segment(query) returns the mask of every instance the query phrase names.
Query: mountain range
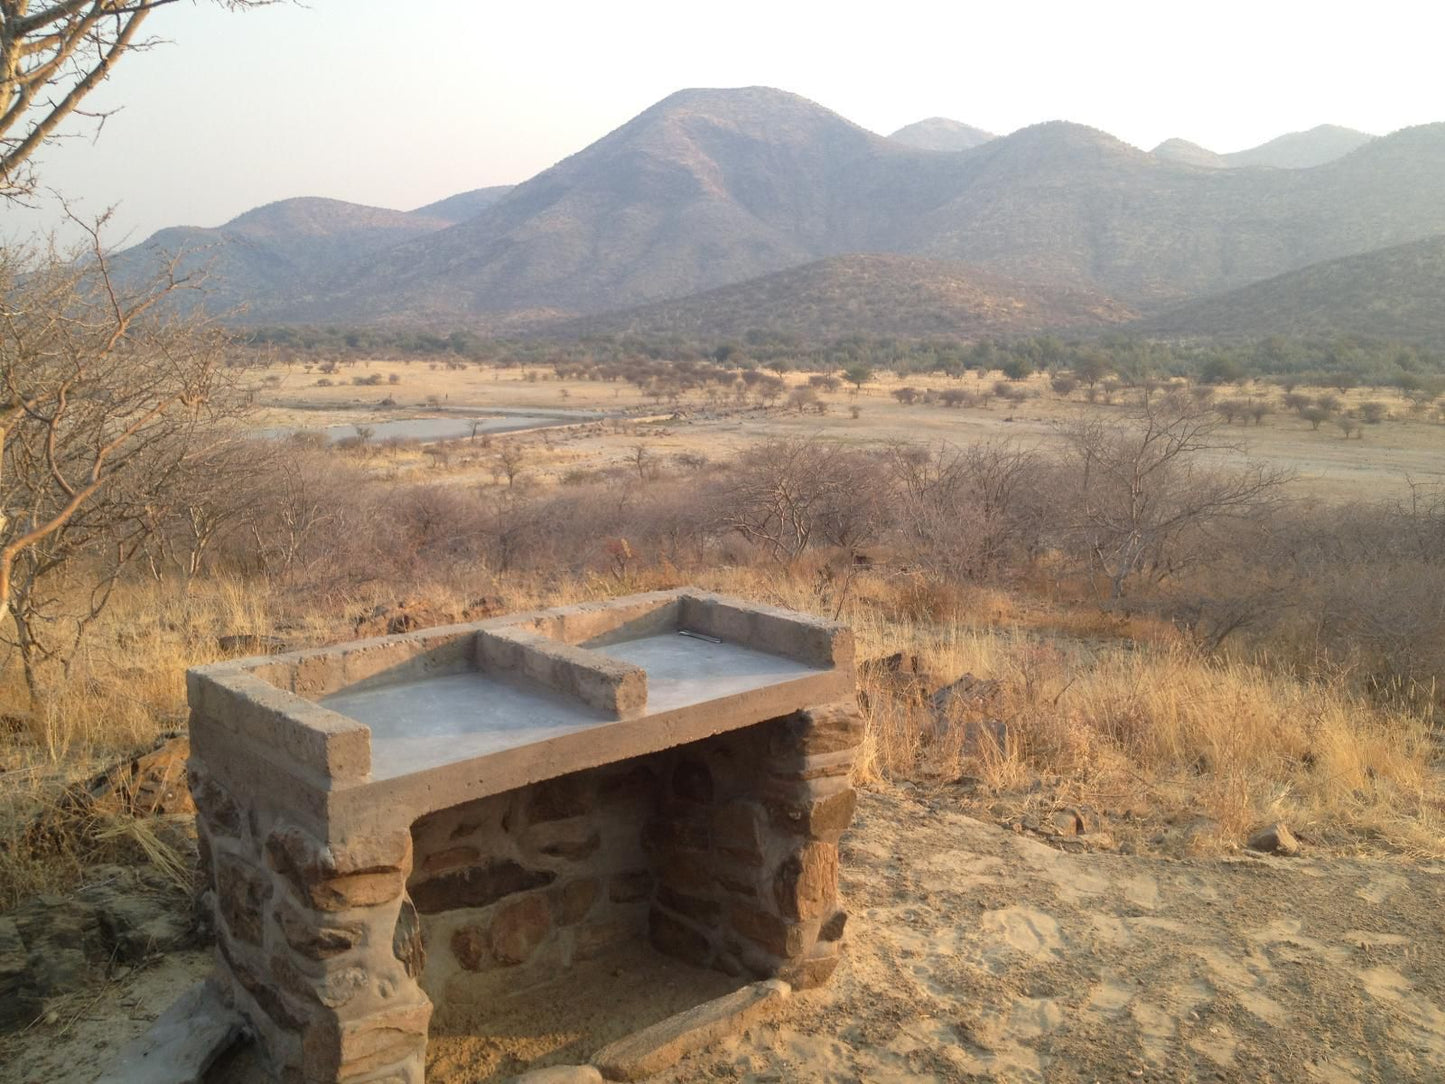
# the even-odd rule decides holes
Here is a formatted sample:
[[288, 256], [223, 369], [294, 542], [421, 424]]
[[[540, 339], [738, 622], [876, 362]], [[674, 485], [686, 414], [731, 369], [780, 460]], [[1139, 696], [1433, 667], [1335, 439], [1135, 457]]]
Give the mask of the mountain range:
[[[182, 265], [209, 264], [215, 288], [207, 304], [225, 310], [245, 303], [249, 322], [440, 322], [487, 326], [549, 325], [629, 309], [615, 321], [704, 326], [711, 318], [656, 304], [751, 282], [753, 286], [705, 302], [770, 327], [789, 318], [777, 299], [852, 295], [920, 296], [909, 311], [935, 312], [954, 296], [965, 312], [928, 321], [960, 334], [1007, 333], [1011, 311], [1018, 327], [1113, 323], [1134, 310], [1148, 315], [1315, 265], [1445, 233], [1445, 124], [1419, 126], [1377, 138], [1327, 125], [1224, 157], [1176, 140], [1146, 152], [1084, 125], [1049, 121], [1001, 137], [937, 117], [883, 137], [793, 93], [757, 88], [680, 91], [521, 185], [467, 192], [406, 213], [308, 198], [257, 208], [216, 229], [165, 229], [116, 261], [137, 275], [163, 252], [188, 251]], [[862, 253], [906, 259], [837, 262]], [[807, 276], [764, 278], [812, 266]], [[807, 302], [816, 315], [833, 305]]]
[[1333, 125], [1321, 125], [1307, 131], [1285, 134], [1256, 147], [1222, 155], [1183, 139], [1169, 139], [1157, 146], [1151, 153], [1162, 160], [1182, 164], [1214, 169], [1236, 168], [1307, 169], [1333, 161], [1363, 147], [1377, 137], [1355, 130]]

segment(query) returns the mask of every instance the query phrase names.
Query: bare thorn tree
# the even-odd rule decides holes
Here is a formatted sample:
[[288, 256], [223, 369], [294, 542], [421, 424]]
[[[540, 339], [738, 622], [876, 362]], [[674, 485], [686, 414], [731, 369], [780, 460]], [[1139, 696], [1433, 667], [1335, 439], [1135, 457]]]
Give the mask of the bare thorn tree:
[[[64, 123], [72, 117], [88, 118], [102, 126], [108, 114], [83, 109], [86, 98], [106, 79], [123, 54], [155, 46], [157, 40], [140, 34], [151, 13], [178, 0], [0, 0], [0, 197], [21, 198], [35, 189], [35, 178], [29, 162], [41, 147], [61, 136]], [[263, 6], [276, 0], [214, 0], [229, 9]]]
[[[12, 617], [13, 629], [0, 634], [19, 649], [32, 697], [37, 694], [36, 665], [48, 659], [66, 660], [105, 604], [119, 574], [167, 518], [178, 479], [215, 438], [214, 422], [240, 407], [223, 367], [224, 341], [218, 331], [177, 312], [165, 302], [190, 283], [169, 272], [139, 287], [123, 287], [113, 276], [96, 226], [83, 259], [53, 253], [28, 261], [11, 249], [0, 253], [0, 610]], [[78, 611], [57, 612], [77, 595], [52, 588], [59, 578], [82, 584], [89, 597]]]
[[[1117, 602], [1135, 577], [1165, 578], [1208, 549], [1207, 534], [1218, 521], [1252, 514], [1274, 498], [1289, 473], [1252, 463], [1230, 469], [1228, 459], [1239, 447], [1219, 436], [1223, 423], [1210, 408], [1181, 396], [1165, 396], [1140, 407], [1125, 424], [1113, 419], [1084, 418], [1062, 428], [1062, 435], [1070, 449], [1077, 492], [1070, 531], [1081, 542], [1091, 565], [1109, 581], [1109, 600]], [[1183, 544], [1192, 534], [1196, 545]]]

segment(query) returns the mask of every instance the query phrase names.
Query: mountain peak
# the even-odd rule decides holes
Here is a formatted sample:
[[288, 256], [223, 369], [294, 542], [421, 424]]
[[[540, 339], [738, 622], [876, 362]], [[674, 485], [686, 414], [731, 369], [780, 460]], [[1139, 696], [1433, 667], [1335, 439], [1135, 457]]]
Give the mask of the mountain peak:
[[732, 88], [689, 88], [677, 91], [660, 100], [635, 118], [633, 122], [665, 116], [699, 115], [717, 118], [746, 118], [767, 115], [807, 114], [842, 118], [824, 106], [801, 95], [777, 88], [758, 85]]
[[1142, 151], [1099, 129], [1075, 122], [1056, 120], [1034, 124], [993, 140], [983, 146], [978, 153], [991, 155], [998, 161], [1010, 161], [1022, 166], [1035, 167], [1051, 162], [1078, 167], [1090, 162], [1150, 162], [1149, 156]]
[[1263, 167], [1279, 169], [1307, 169], [1339, 159], [1373, 141], [1376, 137], [1370, 134], [1331, 124], [1322, 124], [1305, 131], [1287, 133], [1258, 146], [1223, 156], [1229, 165]]
[[890, 134], [888, 138], [911, 148], [931, 151], [954, 152], [971, 149], [996, 138], [994, 134], [949, 118], [932, 117], [905, 126]]
[[227, 222], [220, 229], [239, 234], [262, 236], [283, 233], [290, 235], [330, 235], [341, 229], [414, 228], [419, 224], [411, 213], [319, 197], [297, 197], [272, 202], [249, 210]]
[[1215, 169], [1228, 168], [1229, 164], [1224, 157], [1197, 144], [1180, 138], [1172, 138], [1161, 143], [1150, 152], [1152, 156], [1163, 161], [1201, 168]]

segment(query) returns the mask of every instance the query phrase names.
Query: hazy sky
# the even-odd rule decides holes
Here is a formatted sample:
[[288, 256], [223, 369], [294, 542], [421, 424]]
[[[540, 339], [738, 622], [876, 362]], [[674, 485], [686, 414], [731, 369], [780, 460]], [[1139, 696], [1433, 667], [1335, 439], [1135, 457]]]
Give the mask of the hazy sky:
[[[117, 204], [112, 241], [138, 241], [164, 224], [216, 225], [257, 204], [292, 196], [317, 195], [407, 209], [468, 188], [521, 181], [610, 131], [660, 98], [682, 87], [768, 85], [798, 92], [881, 134], [927, 116], [943, 115], [1000, 133], [1058, 117], [1093, 125], [1145, 149], [1175, 135], [1224, 153], [1327, 121], [1381, 134], [1411, 124], [1445, 120], [1438, 61], [1445, 7], [1431, 1], [1355, 3], [1261, 0], [1200, 3], [1022, 0], [1006, 3], [828, 3], [740, 0], [718, 5], [653, 2], [476, 3], [471, 0], [320, 0], [232, 15], [199, 0], [163, 10], [149, 25], [172, 43], [124, 60], [94, 102], [123, 107], [96, 142], [80, 137], [44, 155], [42, 179], [90, 213]], [[36, 213], [0, 209], [0, 233], [11, 236], [56, 222], [52, 206]]]

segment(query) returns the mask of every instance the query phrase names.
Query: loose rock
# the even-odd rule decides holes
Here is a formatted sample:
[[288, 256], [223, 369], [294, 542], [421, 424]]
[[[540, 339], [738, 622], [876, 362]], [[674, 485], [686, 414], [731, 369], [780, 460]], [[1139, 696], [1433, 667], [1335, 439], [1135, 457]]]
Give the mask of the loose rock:
[[1284, 856], [1294, 856], [1299, 854], [1301, 849], [1299, 842], [1289, 828], [1284, 823], [1276, 823], [1258, 831], [1249, 838], [1246, 845], [1248, 849], [1262, 853]]

